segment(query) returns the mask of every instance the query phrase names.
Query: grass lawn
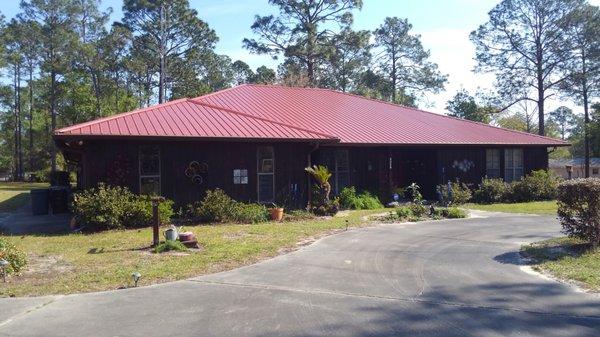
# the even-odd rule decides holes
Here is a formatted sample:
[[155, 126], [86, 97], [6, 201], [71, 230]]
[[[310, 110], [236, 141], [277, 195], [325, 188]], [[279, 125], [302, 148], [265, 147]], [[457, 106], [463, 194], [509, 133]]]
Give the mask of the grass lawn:
[[30, 197], [29, 193], [31, 189], [48, 187], [49, 185], [46, 183], [33, 183], [11, 182], [0, 182], [0, 212], [10, 212], [15, 210], [28, 203]]
[[185, 230], [194, 232], [203, 248], [201, 251], [189, 252], [184, 255], [166, 254], [154, 254], [145, 249], [151, 241], [152, 235], [151, 229], [103, 232], [94, 234], [74, 234], [55, 236], [0, 236], [12, 242], [27, 253], [30, 262], [22, 274], [8, 279], [9, 283], [0, 287], [0, 296], [23, 296], [71, 293], [115, 289], [132, 285], [131, 272], [138, 271], [143, 275], [139, 285], [144, 285], [188, 278], [194, 276], [226, 270], [253, 263], [262, 259], [280, 254], [283, 250], [296, 248], [298, 242], [319, 236], [335, 230], [345, 229], [347, 220], [349, 226], [365, 226], [370, 223], [362, 217], [383, 210], [351, 211], [347, 216], [338, 216], [328, 219], [316, 219], [304, 221], [276, 223], [272, 222], [252, 225], [229, 224], [209, 226], [186, 226]]
[[534, 267], [536, 270], [548, 272], [560, 279], [567, 280], [574, 280], [581, 284], [586, 288], [596, 292], [600, 292], [600, 249], [590, 250], [589, 246], [578, 240], [564, 237], [547, 240], [522, 247], [523, 254], [532, 258], [536, 261]]
[[534, 202], [514, 203], [481, 204], [467, 204], [463, 207], [470, 209], [480, 210], [494, 212], [521, 213], [528, 214], [556, 215], [557, 211], [557, 205], [556, 201], [538, 201]]

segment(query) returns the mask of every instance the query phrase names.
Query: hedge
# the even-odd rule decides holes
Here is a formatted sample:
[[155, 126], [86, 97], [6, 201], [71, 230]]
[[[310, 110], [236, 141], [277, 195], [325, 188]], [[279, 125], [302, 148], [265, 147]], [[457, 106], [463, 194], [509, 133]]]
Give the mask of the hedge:
[[[97, 187], [85, 190], [74, 195], [73, 210], [77, 223], [86, 231], [96, 231], [118, 229], [136, 228], [150, 226], [153, 218], [152, 213], [152, 202], [150, 197], [137, 195], [133, 193], [124, 187], [112, 186], [100, 183]], [[173, 202], [169, 200], [165, 200], [159, 204], [159, 215], [161, 223], [168, 223], [173, 215]]]
[[589, 242], [596, 248], [600, 243], [600, 178], [588, 178], [586, 179], [577, 179], [565, 181], [560, 184], [557, 189], [558, 209], [558, 215], [564, 232], [571, 237], [579, 238]]

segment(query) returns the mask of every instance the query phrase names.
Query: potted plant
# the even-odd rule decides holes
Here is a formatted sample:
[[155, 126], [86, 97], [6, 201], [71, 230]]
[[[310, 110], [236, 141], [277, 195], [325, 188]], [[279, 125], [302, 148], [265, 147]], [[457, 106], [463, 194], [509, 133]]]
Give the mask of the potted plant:
[[283, 218], [284, 213], [284, 209], [283, 207], [279, 207], [274, 203], [272, 203], [273, 207], [269, 208], [268, 211], [269, 211], [271, 220], [276, 221], [281, 221]]

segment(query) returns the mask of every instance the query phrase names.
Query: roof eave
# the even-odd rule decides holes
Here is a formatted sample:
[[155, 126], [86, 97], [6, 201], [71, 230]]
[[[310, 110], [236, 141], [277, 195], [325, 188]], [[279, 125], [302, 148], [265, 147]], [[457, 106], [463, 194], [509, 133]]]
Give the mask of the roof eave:
[[312, 143], [338, 143], [340, 140], [336, 138], [264, 138], [242, 137], [207, 137], [185, 136], [155, 136], [133, 135], [109, 135], [87, 134], [68, 134], [56, 133], [52, 136], [54, 140], [131, 140], [158, 141], [208, 141], [231, 142], [289, 142]]

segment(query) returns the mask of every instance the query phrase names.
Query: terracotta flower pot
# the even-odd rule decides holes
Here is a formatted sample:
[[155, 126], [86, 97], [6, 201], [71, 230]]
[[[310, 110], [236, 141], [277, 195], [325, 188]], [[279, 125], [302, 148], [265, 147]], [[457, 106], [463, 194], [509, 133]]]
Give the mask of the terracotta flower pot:
[[283, 217], [284, 211], [284, 209], [282, 208], [269, 208], [270, 216], [271, 220], [277, 221], [281, 221]]

